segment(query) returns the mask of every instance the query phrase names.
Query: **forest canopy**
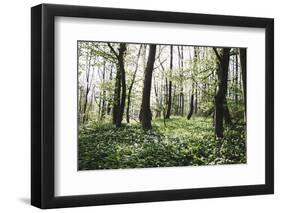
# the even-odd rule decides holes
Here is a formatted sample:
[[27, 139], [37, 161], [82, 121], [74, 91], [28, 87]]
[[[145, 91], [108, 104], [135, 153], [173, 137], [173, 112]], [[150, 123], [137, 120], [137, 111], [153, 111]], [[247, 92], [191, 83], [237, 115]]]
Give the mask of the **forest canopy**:
[[79, 170], [130, 168], [139, 168], [177, 166], [186, 166], [246, 163], [246, 49], [231, 47], [209, 47], [174, 45], [148, 44], [78, 41], [78, 95], [79, 151], [78, 162]]

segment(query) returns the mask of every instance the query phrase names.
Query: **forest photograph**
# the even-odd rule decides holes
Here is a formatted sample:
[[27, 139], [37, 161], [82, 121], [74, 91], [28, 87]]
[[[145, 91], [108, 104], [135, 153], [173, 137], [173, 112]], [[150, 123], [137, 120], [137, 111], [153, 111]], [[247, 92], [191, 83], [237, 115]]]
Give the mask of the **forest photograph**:
[[114, 42], [77, 41], [77, 64], [78, 80], [77, 85], [78, 95], [77, 100], [78, 116], [78, 170], [121, 169], [167, 167], [212, 165], [247, 164], [246, 135], [246, 48], [236, 47], [220, 47], [167, 44], [126, 43]]

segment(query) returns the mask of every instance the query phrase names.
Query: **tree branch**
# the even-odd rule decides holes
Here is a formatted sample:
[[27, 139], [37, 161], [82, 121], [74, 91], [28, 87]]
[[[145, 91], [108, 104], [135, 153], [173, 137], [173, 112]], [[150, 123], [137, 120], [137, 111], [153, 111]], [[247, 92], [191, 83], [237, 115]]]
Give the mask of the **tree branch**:
[[116, 59], [115, 55], [110, 54], [103, 50], [102, 50], [98, 47], [97, 46], [95, 51], [94, 49], [95, 54], [110, 61], [110, 62], [114, 63]]
[[[158, 58], [159, 64], [163, 71], [165, 71], [165, 69], [163, 65], [163, 64], [167, 59], [164, 60], [163, 63], [160, 61], [160, 58]], [[158, 65], [157, 69], [159, 67]]]
[[219, 61], [221, 62], [222, 60], [216, 48], [213, 48], [214, 51]]
[[117, 58], [118, 58], [118, 54], [117, 53], [110, 43], [107, 43], [108, 46], [116, 57]]
[[167, 59], [165, 59], [161, 62], [159, 58], [159, 65], [153, 68], [153, 70], [158, 69], [160, 66], [164, 71], [163, 64]]

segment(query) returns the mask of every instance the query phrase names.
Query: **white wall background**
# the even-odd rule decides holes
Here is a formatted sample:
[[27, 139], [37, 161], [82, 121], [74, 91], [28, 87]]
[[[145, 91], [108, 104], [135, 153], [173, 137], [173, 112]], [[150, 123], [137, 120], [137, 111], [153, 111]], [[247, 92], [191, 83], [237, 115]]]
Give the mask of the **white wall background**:
[[[30, 189], [30, 7], [43, 2], [35, 0], [23, 1], [17, 0], [1, 1], [0, 16], [0, 65], [0, 130], [0, 167], [1, 171], [0, 178], [0, 212], [39, 212], [40, 210], [29, 205]], [[281, 170], [280, 166], [281, 158], [280, 149], [281, 129], [281, 100], [280, 87], [281, 76], [278, 71], [281, 67], [280, 61], [277, 60], [281, 54], [280, 38], [281, 34], [281, 19], [280, 6], [278, 0], [255, 0], [236, 0], [232, 1], [220, 0], [173, 0], [169, 1], [157, 0], [141, 0], [137, 1], [127, 0], [78, 0], [62, 0], [54, 1], [45, 0], [44, 3], [50, 3], [98, 6], [158, 10], [216, 14], [251, 16], [268, 17], [275, 18], [275, 131], [275, 195], [255, 196], [230, 198], [208, 199], [152, 203], [117, 205], [49, 210], [52, 212], [153, 212], [222, 212], [278, 212], [281, 200]]]

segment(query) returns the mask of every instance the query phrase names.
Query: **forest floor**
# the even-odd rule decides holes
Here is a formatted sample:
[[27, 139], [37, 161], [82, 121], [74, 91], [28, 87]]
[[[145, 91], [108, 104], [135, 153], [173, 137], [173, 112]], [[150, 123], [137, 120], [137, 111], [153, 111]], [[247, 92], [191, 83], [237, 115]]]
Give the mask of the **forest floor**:
[[128, 168], [168, 167], [181, 166], [209, 165], [222, 164], [237, 164], [246, 163], [246, 146], [244, 126], [240, 124], [235, 125], [235, 129], [232, 127], [225, 129], [225, 135], [222, 141], [222, 145], [218, 152], [217, 143], [214, 137], [214, 129], [211, 118], [193, 116], [189, 121], [184, 117], [173, 117], [164, 121], [161, 119], [152, 120], [153, 129], [145, 132], [141, 127], [139, 123], [126, 124], [120, 128], [115, 128], [111, 123], [94, 123], [85, 127], [80, 129], [79, 134], [79, 170], [107, 169]]

